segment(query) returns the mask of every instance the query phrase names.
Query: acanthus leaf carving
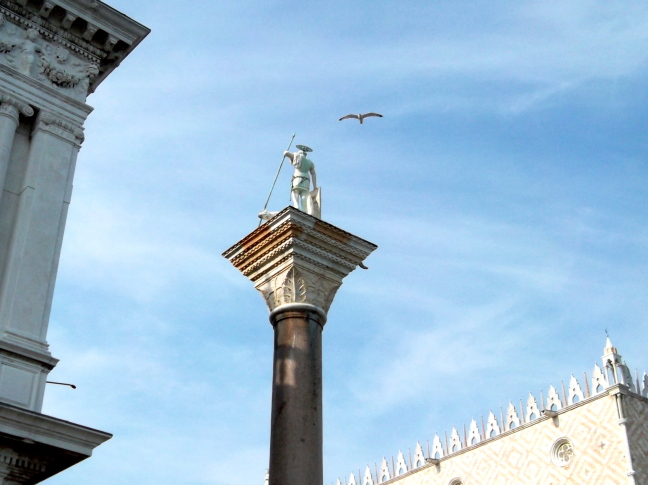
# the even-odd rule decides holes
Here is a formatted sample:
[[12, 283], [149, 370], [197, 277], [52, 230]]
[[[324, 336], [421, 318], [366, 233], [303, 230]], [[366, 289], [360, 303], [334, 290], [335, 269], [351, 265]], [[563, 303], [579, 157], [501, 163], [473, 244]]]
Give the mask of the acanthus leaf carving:
[[270, 311], [284, 304], [297, 303], [305, 303], [314, 305], [327, 311], [337, 290], [341, 284], [324, 278], [306, 270], [302, 271], [293, 265], [286, 271], [272, 278], [257, 288], [263, 295]]

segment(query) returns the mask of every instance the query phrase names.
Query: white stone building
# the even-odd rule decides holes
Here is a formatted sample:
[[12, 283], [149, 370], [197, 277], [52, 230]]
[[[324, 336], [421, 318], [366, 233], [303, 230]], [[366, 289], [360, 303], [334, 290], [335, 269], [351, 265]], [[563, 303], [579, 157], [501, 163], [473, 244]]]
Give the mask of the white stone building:
[[110, 438], [111, 434], [40, 414], [47, 377], [58, 361], [50, 352], [46, 337], [51, 305], [77, 156], [84, 138], [83, 125], [92, 108], [85, 103], [87, 97], [106, 78], [149, 32], [147, 28], [98, 0], [0, 0], [0, 231], [0, 484], [37, 483], [90, 456], [95, 447]]
[[648, 485], [648, 374], [633, 376], [617, 350], [607, 339], [601, 366], [595, 365], [590, 379], [585, 373], [581, 379], [571, 375], [568, 386], [550, 386], [546, 395], [528, 397], [489, 414], [480, 422], [473, 420], [465, 427], [431, 437], [425, 444], [416, 443], [411, 451], [399, 452], [395, 458], [387, 459], [337, 480], [337, 485], [510, 485], [514, 484], [539, 485], [585, 484], [592, 485]]

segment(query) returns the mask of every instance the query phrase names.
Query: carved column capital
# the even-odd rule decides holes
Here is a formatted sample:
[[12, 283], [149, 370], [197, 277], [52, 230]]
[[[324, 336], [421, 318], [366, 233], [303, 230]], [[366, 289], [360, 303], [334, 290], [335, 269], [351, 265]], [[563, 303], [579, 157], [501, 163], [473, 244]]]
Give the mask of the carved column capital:
[[30, 105], [11, 96], [0, 92], [0, 114], [9, 115], [17, 120], [20, 113], [28, 117], [34, 116], [34, 110]]
[[343, 279], [360, 264], [377, 246], [292, 207], [288, 207], [255, 231], [223, 253], [230, 262], [254, 283], [255, 287], [261, 292], [270, 311], [274, 313], [281, 308], [289, 309], [297, 305], [309, 305], [326, 314]]
[[39, 114], [35, 129], [43, 129], [61, 137], [69, 141], [79, 145], [84, 141], [84, 132], [81, 126], [71, 122], [64, 120], [49, 112], [45, 111], [41, 111]]

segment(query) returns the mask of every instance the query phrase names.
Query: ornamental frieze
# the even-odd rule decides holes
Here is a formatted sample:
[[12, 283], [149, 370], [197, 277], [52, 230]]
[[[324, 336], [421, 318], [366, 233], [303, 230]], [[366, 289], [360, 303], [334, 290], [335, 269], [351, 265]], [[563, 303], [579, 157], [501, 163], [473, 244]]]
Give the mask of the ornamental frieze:
[[98, 65], [85, 59], [78, 58], [62, 45], [44, 39], [36, 28], [24, 29], [7, 20], [4, 16], [0, 15], [0, 63], [10, 67], [22, 74], [44, 83], [66, 95], [82, 101], [87, 97], [89, 84], [99, 73]]

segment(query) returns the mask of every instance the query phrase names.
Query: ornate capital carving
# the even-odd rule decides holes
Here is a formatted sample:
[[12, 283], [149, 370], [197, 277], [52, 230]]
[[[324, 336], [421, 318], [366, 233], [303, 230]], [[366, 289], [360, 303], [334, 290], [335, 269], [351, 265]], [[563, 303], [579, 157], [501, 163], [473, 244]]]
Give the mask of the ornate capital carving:
[[19, 112], [28, 117], [34, 116], [34, 111], [32, 107], [28, 104], [13, 97], [9, 95], [0, 93], [0, 111], [6, 113], [15, 113], [16, 118]]
[[8, 103], [0, 102], [0, 115], [10, 118], [17, 124], [19, 120], [19, 110], [13, 105]]
[[375, 245], [292, 207], [288, 207], [255, 231], [223, 253], [230, 262], [254, 283], [256, 288], [261, 292], [271, 312], [285, 305], [300, 303], [312, 305], [327, 312], [343, 279], [352, 271], [375, 249]]
[[83, 128], [80, 126], [61, 119], [50, 113], [45, 111], [41, 111], [38, 119], [37, 128], [42, 128], [75, 143], [80, 144], [83, 142], [84, 138]]
[[337, 290], [343, 282], [324, 278], [320, 275], [309, 271], [305, 271], [297, 266], [289, 265], [287, 271], [273, 277], [256, 287], [262, 293], [270, 312], [283, 305], [294, 303], [307, 303], [322, 309], [325, 313], [329, 308]]

